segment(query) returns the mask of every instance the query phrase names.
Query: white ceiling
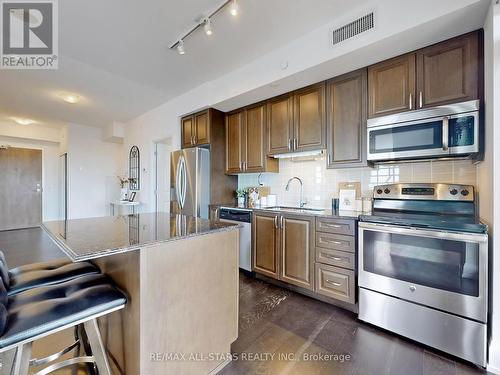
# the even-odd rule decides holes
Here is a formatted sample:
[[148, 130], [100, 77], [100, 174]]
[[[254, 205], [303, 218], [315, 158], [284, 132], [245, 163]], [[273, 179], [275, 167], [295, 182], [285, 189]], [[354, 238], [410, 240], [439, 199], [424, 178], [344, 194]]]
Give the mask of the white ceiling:
[[[56, 126], [69, 122], [102, 127], [113, 121], [125, 122], [194, 87], [216, 78], [337, 18], [369, 0], [239, 0], [240, 15], [231, 17], [226, 9], [212, 20], [214, 33], [210, 38], [200, 30], [185, 41], [186, 55], [180, 56], [168, 48], [204, 14], [220, 6], [223, 0], [109, 0], [101, 1], [65, 0], [59, 2], [59, 69], [54, 71], [0, 71], [0, 121], [13, 117], [33, 118], [43, 125]], [[62, 101], [56, 96], [61, 92], [74, 92], [84, 97], [81, 103], [72, 106]]]

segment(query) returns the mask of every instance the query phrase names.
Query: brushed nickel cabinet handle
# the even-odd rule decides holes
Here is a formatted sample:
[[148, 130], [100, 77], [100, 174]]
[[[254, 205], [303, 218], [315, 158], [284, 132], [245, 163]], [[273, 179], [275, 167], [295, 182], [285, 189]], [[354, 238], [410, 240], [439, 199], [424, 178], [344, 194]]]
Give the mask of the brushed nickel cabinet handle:
[[322, 241], [328, 243], [330, 243], [338, 245], [342, 245], [342, 242], [337, 241], [333, 240], [330, 240], [325, 238], [321, 238]]
[[292, 140], [290, 137], [288, 140], [288, 150], [291, 150], [292, 148]]
[[285, 227], [284, 217], [282, 215], [280, 218], [280, 228], [282, 229], [286, 228]]
[[412, 93], [410, 93], [409, 96], [409, 109], [412, 110], [413, 108], [413, 102]]
[[326, 278], [325, 282], [332, 285], [336, 286], [340, 286], [343, 284], [341, 283], [340, 283], [327, 279]]
[[423, 95], [421, 90], [419, 93], [419, 108], [422, 108], [423, 106]]
[[327, 158], [327, 164], [330, 165], [331, 163], [331, 155], [332, 154], [328, 153]]
[[276, 215], [274, 218], [274, 223], [275, 229], [278, 229], [278, 218]]
[[345, 257], [338, 257], [323, 253], [321, 253], [323, 257], [337, 261], [349, 261], [349, 258]]
[[295, 150], [297, 150], [297, 146], [298, 142], [297, 143], [297, 138], [294, 138], [294, 142], [292, 143], [294, 143], [293, 148]]
[[340, 228], [343, 226], [339, 225], [326, 223], [323, 223], [324, 226], [334, 228]]

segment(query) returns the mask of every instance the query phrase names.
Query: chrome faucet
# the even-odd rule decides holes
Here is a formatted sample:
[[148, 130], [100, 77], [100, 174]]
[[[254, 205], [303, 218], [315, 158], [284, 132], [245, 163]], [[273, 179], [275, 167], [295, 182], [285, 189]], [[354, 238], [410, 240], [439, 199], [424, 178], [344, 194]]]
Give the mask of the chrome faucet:
[[290, 183], [292, 180], [296, 179], [300, 184], [300, 199], [299, 204], [300, 208], [303, 208], [306, 203], [304, 202], [303, 195], [303, 184], [302, 180], [298, 177], [293, 177], [288, 180], [288, 181], [285, 188], [286, 191], [289, 191]]

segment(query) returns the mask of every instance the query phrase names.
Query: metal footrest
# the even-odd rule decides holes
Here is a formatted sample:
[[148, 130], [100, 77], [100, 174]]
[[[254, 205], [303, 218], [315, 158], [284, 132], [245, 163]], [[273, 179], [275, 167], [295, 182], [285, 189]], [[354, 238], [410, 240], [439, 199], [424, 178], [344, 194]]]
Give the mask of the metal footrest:
[[32, 375], [44, 375], [48, 374], [65, 367], [68, 366], [76, 364], [85, 363], [95, 363], [95, 360], [94, 356], [80, 356], [82, 357], [77, 357], [68, 359], [54, 364], [47, 367]]
[[78, 340], [74, 342], [74, 343], [58, 352], [43, 358], [37, 358], [31, 359], [29, 365], [32, 367], [45, 365], [56, 360], [69, 352], [74, 349], [77, 348], [79, 349], [80, 345], [80, 340]]

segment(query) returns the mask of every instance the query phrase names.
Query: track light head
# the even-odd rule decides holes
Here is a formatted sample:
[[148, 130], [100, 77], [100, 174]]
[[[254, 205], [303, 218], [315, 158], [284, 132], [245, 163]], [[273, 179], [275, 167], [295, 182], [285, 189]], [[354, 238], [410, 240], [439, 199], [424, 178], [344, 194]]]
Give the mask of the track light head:
[[209, 36], [213, 34], [213, 31], [211, 25], [211, 20], [210, 18], [206, 18], [204, 21], [204, 28], [206, 35], [210, 35]]
[[177, 53], [178, 51], [179, 55], [183, 55], [185, 54], [184, 43], [182, 39], [180, 40], [179, 40], [176, 49], [177, 47]]

